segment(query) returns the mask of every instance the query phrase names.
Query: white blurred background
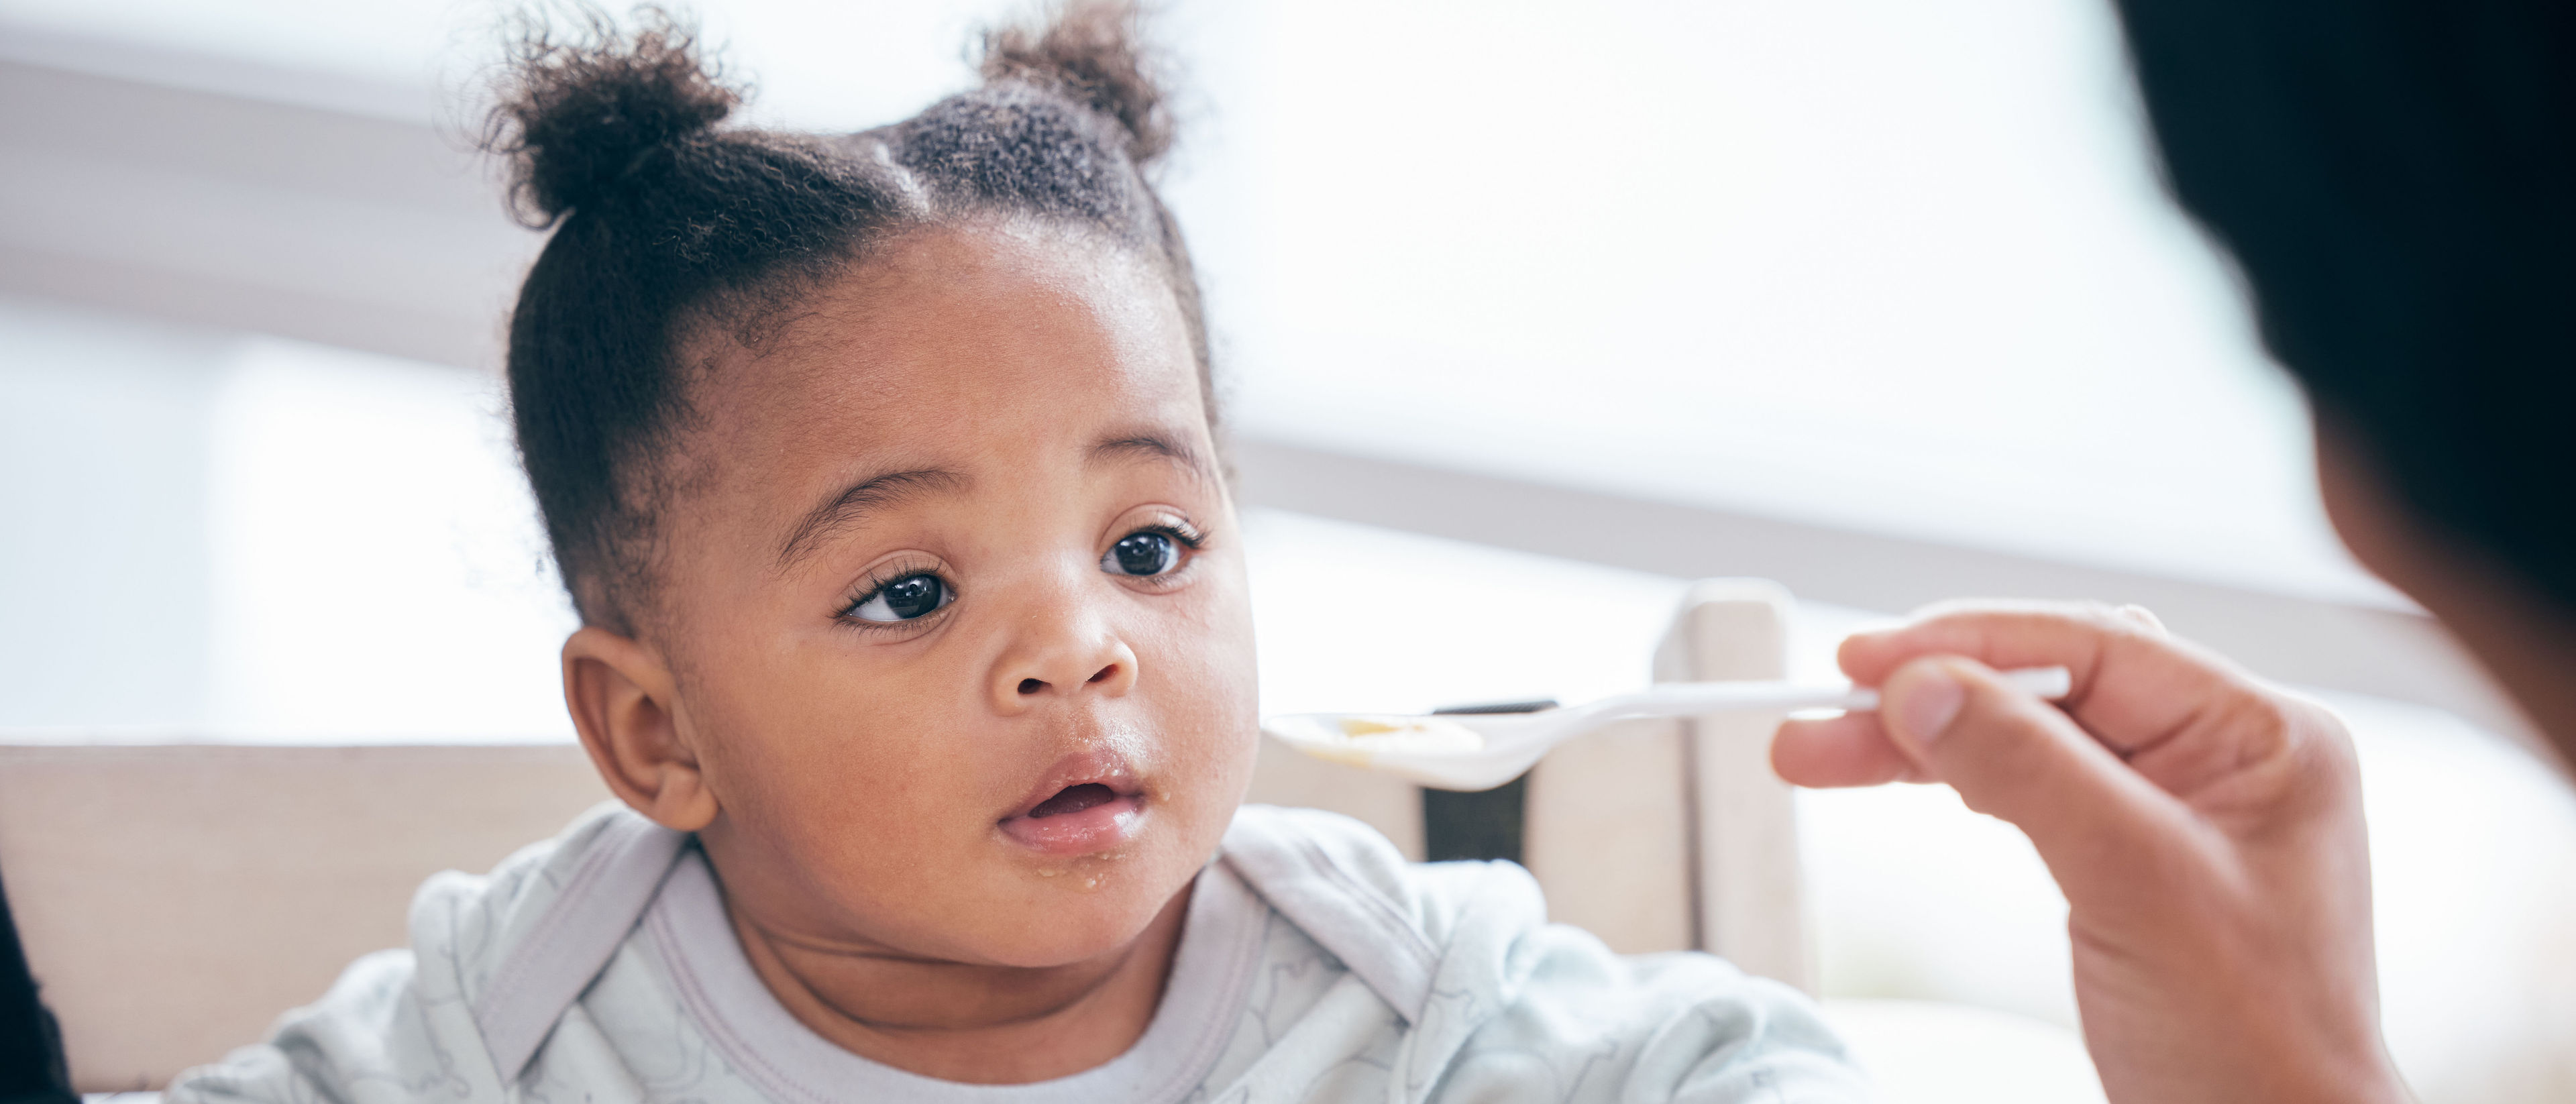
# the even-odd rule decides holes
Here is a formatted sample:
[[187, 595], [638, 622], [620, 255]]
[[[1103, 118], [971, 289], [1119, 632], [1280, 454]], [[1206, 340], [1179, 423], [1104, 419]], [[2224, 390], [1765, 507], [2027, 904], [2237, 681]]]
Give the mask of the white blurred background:
[[[2522, 750], [2520, 722], [2418, 610], [2351, 564], [2322, 522], [2298, 397], [2261, 356], [2227, 266], [2160, 194], [2108, 8], [2097, 0], [1638, 0], [1577, 6], [1457, 0], [1175, 0], [1158, 24], [1185, 67], [1184, 144], [1165, 181], [1204, 272], [1253, 543], [1266, 709], [1417, 708], [1461, 700], [1602, 694], [1643, 682], [1652, 643], [1688, 577], [1771, 576], [1806, 597], [1797, 673], [1828, 679], [1832, 642], [1856, 623], [1965, 592], [2138, 601], [2261, 672], [2327, 694], [2361, 733], [2374, 826], [2388, 1028], [2428, 1102], [2576, 1095], [2576, 1002], [2565, 996], [2576, 888], [2576, 802]], [[571, 624], [511, 453], [495, 369], [500, 315], [540, 237], [507, 221], [490, 168], [466, 152], [499, 9], [443, 0], [0, 0], [0, 634], [0, 725], [10, 739], [567, 740], [553, 654]], [[2062, 904], [2020, 837], [1932, 787], [1804, 796], [1801, 800], [1828, 996], [1941, 1000], [2071, 1028]], [[707, 33], [759, 88], [755, 121], [841, 131], [897, 120], [970, 80], [960, 47], [1003, 3], [706, 1]], [[1891, 1099], [1979, 1099], [1958, 1079], [1891, 1083]], [[1883, 1063], [1938, 1064], [1938, 1040], [1886, 1040]], [[1383, 644], [1342, 631], [1362, 614], [1402, 626]]]

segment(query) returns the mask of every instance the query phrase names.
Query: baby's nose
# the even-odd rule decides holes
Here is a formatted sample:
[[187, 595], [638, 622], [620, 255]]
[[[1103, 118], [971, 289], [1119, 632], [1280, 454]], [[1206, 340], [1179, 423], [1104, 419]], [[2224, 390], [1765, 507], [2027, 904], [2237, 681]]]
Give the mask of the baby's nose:
[[1096, 624], [1087, 626], [1062, 625], [1058, 631], [1022, 641], [997, 667], [992, 683], [996, 709], [1013, 714], [1053, 694], [1097, 693], [1107, 696], [1123, 696], [1134, 684], [1138, 675], [1137, 658], [1130, 647], [1105, 627]]

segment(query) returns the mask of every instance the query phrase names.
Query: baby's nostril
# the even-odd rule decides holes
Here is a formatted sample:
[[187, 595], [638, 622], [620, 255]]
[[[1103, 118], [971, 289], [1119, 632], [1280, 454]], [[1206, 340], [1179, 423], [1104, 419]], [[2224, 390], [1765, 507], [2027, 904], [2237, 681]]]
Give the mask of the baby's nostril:
[[1035, 694], [1043, 690], [1046, 685], [1043, 681], [1033, 678], [1025, 678], [1018, 685], [1017, 689], [1019, 694], [1026, 695]]
[[1090, 678], [1088, 682], [1096, 684], [1110, 678], [1117, 668], [1114, 664], [1103, 668]]

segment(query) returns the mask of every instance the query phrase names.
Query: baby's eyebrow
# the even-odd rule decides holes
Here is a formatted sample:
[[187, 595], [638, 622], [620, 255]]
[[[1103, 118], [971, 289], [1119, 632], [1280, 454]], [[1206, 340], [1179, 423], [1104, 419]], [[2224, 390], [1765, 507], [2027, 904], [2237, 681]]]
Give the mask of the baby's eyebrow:
[[934, 493], [953, 493], [967, 487], [968, 477], [949, 469], [925, 468], [879, 473], [852, 484], [809, 512], [789, 534], [781, 547], [777, 565], [782, 571], [813, 550], [814, 545], [835, 532], [862, 523], [867, 514], [917, 496]]
[[1113, 458], [1140, 458], [1171, 462], [1192, 476], [1205, 480], [1213, 480], [1215, 474], [1202, 456], [1183, 441], [1161, 433], [1148, 431], [1126, 434], [1096, 443], [1090, 451], [1090, 460], [1094, 463]]

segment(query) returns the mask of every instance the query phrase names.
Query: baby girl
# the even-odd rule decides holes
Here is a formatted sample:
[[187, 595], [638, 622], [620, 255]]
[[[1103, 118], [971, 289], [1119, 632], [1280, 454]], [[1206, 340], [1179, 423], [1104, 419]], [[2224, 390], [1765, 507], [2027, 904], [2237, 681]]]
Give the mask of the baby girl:
[[684, 27], [647, 14], [640, 30], [523, 45], [497, 132], [526, 214], [554, 229], [512, 316], [507, 368], [520, 450], [582, 623], [561, 651], [566, 697], [583, 744], [618, 800], [483, 876], [440, 875], [415, 900], [411, 948], [362, 958], [320, 1002], [287, 1015], [271, 1039], [175, 1082], [173, 1104], [438, 1101], [1843, 1101], [1865, 1093], [1806, 999], [1699, 954], [1623, 959], [1580, 931], [1548, 925], [1535, 883], [1511, 864], [1409, 864], [1365, 826], [1318, 812], [1240, 806], [1256, 748], [1256, 688], [1242, 544], [1219, 448], [1198, 290], [1179, 230], [1149, 181], [1170, 129], [1123, 7], [1084, 6], [986, 39], [982, 86], [879, 130], [829, 137], [722, 126], [738, 95], [707, 69]]

